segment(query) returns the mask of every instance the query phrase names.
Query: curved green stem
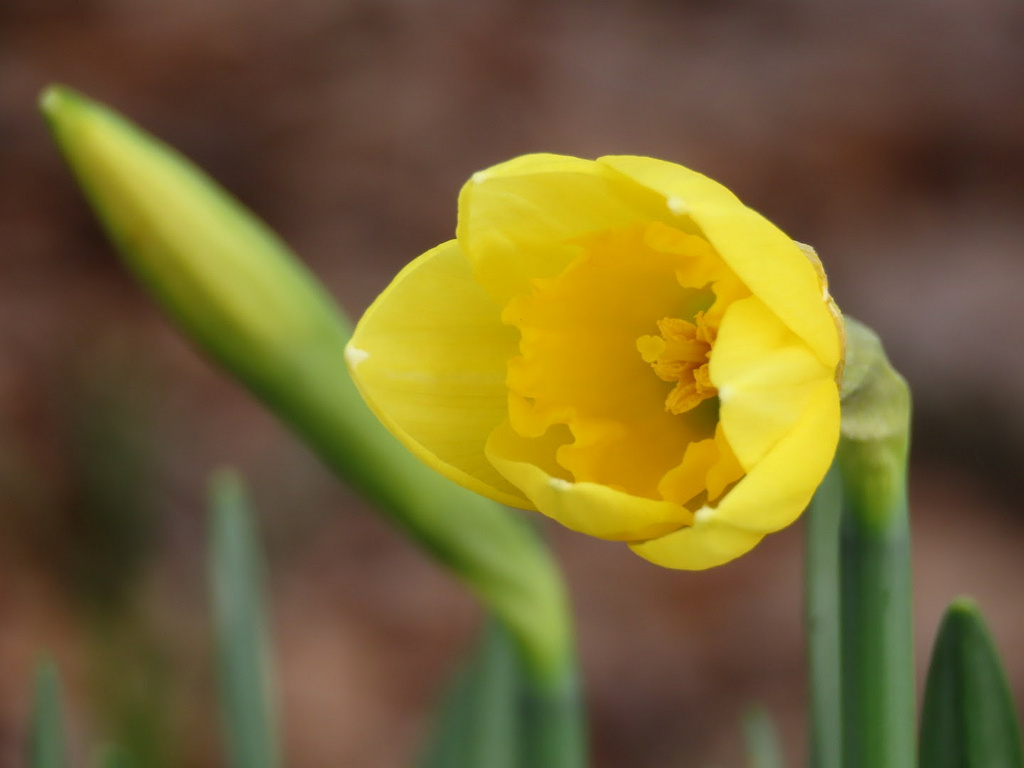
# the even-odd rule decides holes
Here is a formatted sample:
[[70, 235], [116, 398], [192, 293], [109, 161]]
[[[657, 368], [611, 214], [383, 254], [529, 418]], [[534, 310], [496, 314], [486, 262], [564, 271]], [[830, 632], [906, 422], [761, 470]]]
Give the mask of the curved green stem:
[[368, 497], [402, 529], [456, 573], [507, 626], [519, 644], [538, 684], [556, 690], [574, 673], [571, 621], [563, 583], [551, 555], [526, 523], [498, 505], [450, 483], [420, 463], [387, 433], [363, 402], [350, 379], [343, 354], [351, 326], [326, 291], [273, 232], [192, 163], [121, 116], [71, 90], [57, 87], [46, 90], [40, 102], [55, 138], [91, 204], [131, 270], [190, 339], [295, 430], [330, 467]]

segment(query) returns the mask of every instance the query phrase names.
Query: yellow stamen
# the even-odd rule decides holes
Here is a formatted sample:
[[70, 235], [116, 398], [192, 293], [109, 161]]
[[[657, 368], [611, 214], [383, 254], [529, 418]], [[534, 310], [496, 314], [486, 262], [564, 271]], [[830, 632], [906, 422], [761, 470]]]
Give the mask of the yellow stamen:
[[703, 312], [697, 312], [693, 323], [677, 318], [663, 318], [657, 322], [660, 336], [642, 336], [637, 341], [637, 348], [645, 362], [649, 363], [657, 376], [665, 381], [678, 383], [665, 400], [666, 410], [674, 414], [682, 414], [692, 409], [707, 399], [717, 395], [717, 390], [711, 382], [708, 370], [708, 360], [717, 331], [706, 322]]

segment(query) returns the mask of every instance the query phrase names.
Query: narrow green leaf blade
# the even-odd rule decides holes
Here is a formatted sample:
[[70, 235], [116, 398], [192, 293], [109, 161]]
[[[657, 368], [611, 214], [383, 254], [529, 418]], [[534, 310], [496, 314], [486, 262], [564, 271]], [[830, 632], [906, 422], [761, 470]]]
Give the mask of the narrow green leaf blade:
[[418, 768], [583, 768], [586, 764], [585, 719], [577, 676], [571, 671], [555, 684], [537, 680], [531, 673], [521, 650], [508, 630], [497, 620], [491, 618], [486, 626], [483, 639], [467, 665], [458, 675], [444, 702], [428, 747]]
[[233, 768], [275, 768], [280, 764], [276, 720], [272, 697], [272, 676], [263, 585], [263, 563], [251, 515], [240, 478], [232, 472], [220, 472], [211, 482], [211, 506], [209, 563], [223, 724], [229, 765]]
[[839, 538], [842, 497], [841, 479], [838, 468], [834, 464], [815, 494], [806, 516], [805, 587], [805, 627], [809, 682], [809, 768], [840, 768], [842, 757], [841, 733], [840, 632], [840, 593]]
[[755, 707], [748, 711], [743, 720], [743, 729], [747, 750], [749, 768], [783, 768], [784, 764], [781, 751], [780, 742], [777, 731], [768, 712], [762, 707]]
[[519, 703], [523, 678], [518, 652], [512, 639], [500, 624], [491, 619], [485, 628], [483, 639], [466, 667], [460, 671], [444, 702], [427, 750], [420, 764], [420, 768], [517, 768], [520, 730]]
[[982, 616], [971, 600], [961, 598], [949, 606], [939, 630], [929, 668], [922, 714], [920, 754], [920, 768], [1024, 768], [1019, 720], [999, 656]]
[[127, 752], [118, 746], [110, 745], [104, 745], [97, 750], [93, 762], [94, 768], [135, 768], [135, 764], [132, 760]]
[[40, 663], [35, 672], [33, 711], [30, 736], [28, 765], [32, 768], [63, 768], [66, 764], [61, 697], [59, 675], [55, 665], [48, 660]]

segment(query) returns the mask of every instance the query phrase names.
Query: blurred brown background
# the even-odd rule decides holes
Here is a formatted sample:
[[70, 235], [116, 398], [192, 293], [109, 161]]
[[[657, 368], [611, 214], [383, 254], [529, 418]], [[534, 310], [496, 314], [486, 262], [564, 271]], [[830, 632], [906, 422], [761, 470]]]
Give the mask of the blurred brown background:
[[[173, 766], [220, 765], [205, 586], [203, 493], [208, 472], [224, 463], [239, 466], [251, 482], [268, 551], [286, 754], [292, 766], [407, 766], [427, 728], [429, 709], [478, 625], [477, 609], [462, 589], [374, 516], [254, 403], [185, 345], [119, 267], [58, 158], [34, 106], [40, 88], [58, 80], [108, 102], [195, 159], [279, 230], [356, 317], [402, 264], [454, 231], [456, 190], [474, 170], [528, 151], [651, 154], [709, 173], [822, 256], [841, 307], [877, 328], [916, 393], [916, 429], [912, 490], [919, 667], [923, 666], [943, 604], [962, 591], [977, 596], [1003, 649], [1018, 701], [1024, 700], [1024, 514], [1020, 502], [1024, 455], [1024, 7], [1016, 0], [957, 0], [850, 3], [812, 0], [632, 1], [226, 0], [3, 0], [0, 23], [0, 765], [15, 765], [27, 715], [30, 665], [44, 647], [56, 655], [71, 694], [71, 725], [78, 748], [119, 734]], [[751, 701], [765, 702], [777, 717], [794, 764], [803, 760], [804, 678], [800, 624], [800, 525], [732, 565], [698, 575], [657, 570], [620, 547], [549, 529], [574, 593], [597, 767], [741, 766], [737, 719]]]

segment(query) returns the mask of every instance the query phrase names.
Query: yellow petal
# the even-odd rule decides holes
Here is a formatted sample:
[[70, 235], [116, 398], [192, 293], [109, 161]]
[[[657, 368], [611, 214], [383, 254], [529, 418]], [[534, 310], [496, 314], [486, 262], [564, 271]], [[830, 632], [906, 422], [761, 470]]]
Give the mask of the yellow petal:
[[346, 350], [352, 377], [367, 403], [389, 430], [423, 461], [455, 482], [502, 503], [529, 508], [529, 501], [496, 471], [483, 454], [487, 436], [507, 417], [506, 361], [517, 352], [518, 332], [500, 322], [500, 309], [472, 278], [470, 266], [454, 240], [426, 252], [403, 269], [363, 315]]
[[717, 460], [709, 469], [707, 475], [707, 489], [709, 502], [715, 502], [729, 486], [738, 481], [744, 476], [745, 471], [739, 463], [726, 438], [720, 422], [716, 430], [714, 440], [717, 451]]
[[633, 551], [647, 560], [666, 567], [693, 570], [705, 569], [728, 562], [752, 549], [766, 533], [778, 530], [792, 523], [806, 507], [828, 469], [834, 454], [839, 434], [839, 398], [834, 381], [822, 380], [817, 385], [798, 424], [774, 448], [769, 454], [728, 492], [715, 509], [704, 507], [695, 514], [693, 525], [645, 542], [630, 544]]
[[715, 522], [698, 519], [693, 525], [644, 542], [630, 544], [631, 549], [641, 557], [663, 567], [688, 570], [702, 570], [726, 563], [749, 551], [763, 538], [764, 534], [751, 532]]
[[698, 511], [697, 518], [709, 518], [718, 523], [761, 533], [776, 531], [792, 523], [808, 504], [814, 492], [823, 479], [833, 459], [839, 438], [840, 408], [838, 388], [833, 380], [823, 379], [815, 385], [799, 421], [756, 466], [726, 494], [715, 509]]
[[823, 294], [824, 289], [813, 266], [793, 241], [761, 215], [746, 207], [726, 188], [702, 175], [678, 165], [646, 157], [612, 156], [600, 158], [597, 162], [617, 170], [629, 178], [660, 193], [672, 209], [696, 224], [724, 261], [738, 276], [795, 334], [806, 342], [825, 367], [835, 370], [841, 356], [840, 340]]
[[665, 208], [661, 197], [595, 161], [549, 154], [535, 154], [517, 158], [477, 173], [462, 189], [459, 199], [457, 239], [473, 265], [475, 275], [496, 301], [503, 304], [516, 295], [530, 292], [531, 279], [549, 277], [559, 273], [582, 251], [574, 241], [587, 234], [652, 220]]
[[823, 379], [833, 379], [833, 371], [825, 367], [803, 343], [755, 296], [733, 302], [725, 312], [710, 359], [709, 369], [711, 380], [719, 394], [719, 418], [729, 444], [745, 470], [755, 466], [780, 439], [802, 418], [809, 398]]
[[658, 486], [658, 491], [665, 499], [681, 503], [692, 509], [704, 499], [709, 503], [716, 501], [727, 488], [744, 476], [744, 472], [734, 455], [719, 424], [713, 437], [691, 443], [687, 448], [682, 462], [665, 474]]
[[663, 474], [681, 461], [688, 442], [712, 435], [715, 417], [707, 408], [691, 413], [684, 419], [666, 411], [664, 402], [673, 385], [658, 378], [637, 350], [637, 338], [657, 331], [657, 322], [667, 316], [692, 315], [710, 293], [681, 287], [673, 276], [687, 255], [654, 251], [643, 243], [646, 228], [637, 226], [587, 239], [587, 251], [555, 278], [535, 281], [532, 293], [515, 297], [504, 310], [503, 319], [521, 329], [520, 355], [509, 361], [507, 384], [514, 396], [509, 409], [512, 426], [522, 435], [539, 435], [554, 423], [567, 422], [577, 440], [558, 452], [561, 465], [572, 471], [575, 480], [618, 486], [637, 496], [657, 498], [657, 485]]
[[658, 491], [665, 498], [684, 505], [707, 490], [707, 474], [719, 459], [719, 450], [714, 437], [692, 442], [687, 446], [681, 463], [666, 473], [659, 483]]
[[551, 445], [538, 446], [535, 440], [520, 436], [506, 422], [496, 429], [487, 444], [487, 457], [505, 477], [521, 489], [539, 511], [573, 530], [604, 539], [625, 541], [643, 539], [657, 536], [687, 524], [692, 520], [692, 514], [682, 506], [668, 502], [637, 497], [604, 485], [587, 482], [573, 482], [552, 472], [557, 472], [540, 452], [549, 453]]

